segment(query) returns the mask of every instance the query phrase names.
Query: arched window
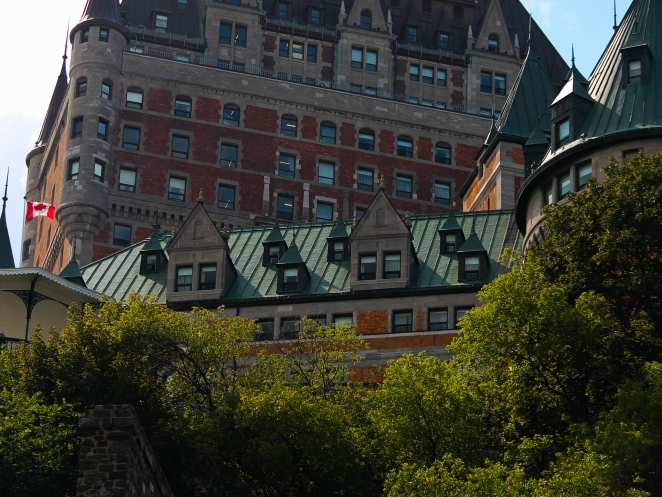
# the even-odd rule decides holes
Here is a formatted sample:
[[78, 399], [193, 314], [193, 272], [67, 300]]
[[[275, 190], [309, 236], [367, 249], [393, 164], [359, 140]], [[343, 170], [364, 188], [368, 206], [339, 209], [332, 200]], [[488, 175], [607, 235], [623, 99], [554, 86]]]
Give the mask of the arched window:
[[494, 52], [499, 52], [499, 37], [495, 34], [490, 34], [488, 38], [488, 50]]
[[101, 96], [103, 99], [110, 100], [112, 99], [112, 84], [113, 83], [108, 80], [103, 80], [101, 88]]
[[236, 105], [230, 104], [224, 105], [223, 114], [223, 124], [234, 126], [238, 127], [240, 120], [240, 109]]
[[372, 19], [372, 17], [371, 12], [367, 10], [363, 10], [360, 15], [360, 28], [370, 30], [372, 27], [371, 23]]
[[454, 9], [454, 18], [458, 20], [464, 20], [464, 9], [460, 6], [455, 6]]
[[281, 118], [281, 127], [280, 134], [284, 136], [297, 137], [297, 118], [290, 115], [286, 115]]
[[397, 139], [397, 155], [400, 156], [409, 158], [413, 157], [413, 141], [410, 137], [406, 136], [399, 136]]
[[86, 96], [87, 88], [87, 78], [81, 78], [77, 81], [76, 86], [76, 92], [75, 96], [76, 98]]
[[451, 164], [451, 148], [449, 144], [443, 143], [437, 143], [435, 147], [435, 162], [442, 164]]
[[432, 13], [432, 1], [430, 0], [423, 0], [421, 9], [423, 13], [430, 14]]
[[126, 107], [136, 109], [143, 109], [143, 92], [140, 88], [134, 87], [130, 87], [127, 91], [126, 103]]
[[192, 105], [192, 101], [189, 97], [183, 96], [176, 96], [175, 102], [174, 115], [181, 117], [190, 118], [191, 116]]
[[323, 122], [320, 126], [320, 142], [334, 144], [336, 143], [336, 127], [334, 123], [328, 122]]
[[358, 141], [358, 148], [364, 150], [375, 151], [375, 135], [373, 131], [369, 129], [365, 128], [359, 130]]

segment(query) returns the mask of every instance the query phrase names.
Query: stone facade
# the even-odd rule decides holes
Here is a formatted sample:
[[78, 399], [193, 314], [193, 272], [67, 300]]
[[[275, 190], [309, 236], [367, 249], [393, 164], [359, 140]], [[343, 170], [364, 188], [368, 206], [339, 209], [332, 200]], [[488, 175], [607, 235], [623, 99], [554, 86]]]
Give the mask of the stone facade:
[[125, 404], [88, 406], [79, 424], [80, 445], [76, 493], [77, 497], [127, 497], [134, 496], [157, 497], [174, 497], [166, 478], [157, 461], [140, 422], [132, 406]]
[[[430, 213], [447, 212], [470, 173], [488, 127], [492, 109], [500, 110], [521, 63], [519, 40], [527, 36], [518, 14], [524, 10], [517, 0], [485, 0], [459, 8], [455, 1], [434, 2], [431, 12], [407, 12], [408, 4], [389, 9], [375, 0], [356, 0], [342, 13], [334, 2], [318, 12], [315, 6], [290, 5], [283, 12], [278, 2], [227, 2], [189, 0], [182, 10], [175, 0], [158, 22], [144, 0], [124, 0], [119, 8], [112, 0], [94, 0], [90, 5], [109, 3], [104, 12], [117, 11], [111, 20], [89, 15], [71, 30], [72, 47], [69, 88], [63, 101], [56, 104], [53, 129], [28, 156], [27, 198], [57, 205], [57, 223], [42, 219], [25, 223], [21, 264], [59, 271], [75, 242], [77, 258], [86, 265], [148, 236], [154, 212], [158, 210], [162, 227], [171, 229], [181, 225], [203, 188], [206, 208], [217, 226], [247, 226], [284, 221], [308, 221], [360, 217], [371, 200], [380, 177], [384, 176], [388, 195], [400, 212]], [[547, 64], [552, 68], [564, 63], [534, 23], [534, 35], [549, 47]], [[411, 191], [402, 195], [395, 191], [398, 175], [411, 179]], [[435, 198], [435, 183], [449, 187], [449, 197]], [[284, 214], [277, 207], [284, 197], [293, 202], [292, 211]], [[481, 71], [494, 75], [489, 89], [480, 86]], [[333, 166], [333, 175], [320, 176], [320, 163]], [[359, 169], [372, 175], [372, 185], [358, 179]], [[284, 118], [294, 125], [295, 132], [283, 133]], [[496, 87], [496, 75], [503, 75], [505, 88]], [[279, 166], [293, 158], [294, 171]], [[99, 133], [99, 118], [106, 123], [105, 133]], [[372, 17], [368, 27], [364, 25], [366, 11]], [[79, 173], [72, 177], [71, 166], [76, 163]], [[78, 117], [83, 119], [81, 130], [75, 129]]]

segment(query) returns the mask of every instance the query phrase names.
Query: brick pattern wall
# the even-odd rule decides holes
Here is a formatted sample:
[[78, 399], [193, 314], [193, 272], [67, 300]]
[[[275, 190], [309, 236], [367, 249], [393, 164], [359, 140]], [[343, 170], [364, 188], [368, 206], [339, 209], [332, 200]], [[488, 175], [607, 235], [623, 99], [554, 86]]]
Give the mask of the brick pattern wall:
[[394, 135], [391, 131], [387, 130], [381, 130], [379, 134], [379, 151], [383, 153], [392, 154], [395, 150], [395, 145], [394, 143], [395, 139]]
[[147, 94], [147, 101], [146, 108], [150, 111], [170, 114], [173, 106], [173, 96], [171, 92], [167, 90], [162, 90], [150, 88]]
[[433, 157], [432, 150], [432, 140], [427, 137], [420, 137], [417, 142], [416, 146], [417, 150], [417, 155], [418, 159], [431, 161]]
[[378, 310], [376, 311], [363, 311], [358, 313], [356, 321], [356, 331], [357, 335], [383, 334], [388, 332], [388, 310]]
[[316, 140], [318, 136], [317, 121], [314, 116], [305, 116], [302, 118], [301, 129], [301, 136], [305, 139]]
[[245, 110], [244, 125], [246, 128], [275, 133], [278, 127], [278, 115], [276, 110], [250, 106], [246, 106]]
[[136, 413], [130, 405], [98, 405], [88, 407], [83, 418], [79, 422], [79, 434], [81, 438], [79, 456], [79, 468], [76, 492], [77, 497], [126, 497], [138, 495], [148, 497], [174, 497], [164, 474], [157, 461]]
[[220, 101], [213, 99], [202, 97], [196, 99], [195, 114], [196, 119], [217, 123], [220, 117]]
[[511, 162], [515, 164], [521, 165], [525, 164], [523, 151], [521, 147], [516, 146], [506, 152], [506, 155], [511, 158]]
[[342, 123], [340, 130], [340, 143], [345, 146], [353, 147], [355, 146], [356, 128], [354, 124], [348, 123]]
[[463, 144], [458, 144], [455, 148], [455, 164], [461, 167], [471, 168], [475, 167], [476, 163], [476, 156], [480, 149], [480, 147]]

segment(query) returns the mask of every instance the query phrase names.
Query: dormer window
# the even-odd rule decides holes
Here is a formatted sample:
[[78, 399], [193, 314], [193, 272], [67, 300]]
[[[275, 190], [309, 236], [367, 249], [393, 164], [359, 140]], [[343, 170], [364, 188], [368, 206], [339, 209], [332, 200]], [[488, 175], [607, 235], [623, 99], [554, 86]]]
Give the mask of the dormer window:
[[155, 26], [155, 31], [161, 33], [165, 33], [167, 29], [168, 25], [168, 17], [165, 15], [156, 15]]
[[281, 253], [281, 248], [278, 246], [271, 246], [268, 250], [268, 264], [277, 264], [282, 254]]
[[561, 122], [557, 124], [557, 146], [562, 147], [570, 142], [570, 123], [569, 119], [566, 119]]
[[149, 273], [153, 273], [158, 272], [158, 255], [156, 254], [149, 254], [145, 256], [145, 271], [143, 272]]
[[285, 18], [285, 20], [288, 16], [289, 5], [285, 2], [278, 2], [277, 6], [278, 10], [277, 9], [277, 14], [279, 18]]
[[200, 268], [200, 277], [199, 290], [212, 290], [216, 288], [216, 264], [212, 265], [202, 265]]
[[449, 35], [444, 33], [440, 33], [438, 41], [439, 41], [439, 48], [448, 48], [449, 44]]
[[456, 235], [454, 234], [447, 234], [445, 235], [444, 244], [444, 252], [449, 253], [451, 253], [456, 252], [457, 248], [456, 239]]
[[628, 61], [628, 83], [633, 85], [637, 85], [641, 83], [642, 70], [642, 66], [641, 59], [637, 59]]
[[360, 258], [360, 263], [359, 280], [363, 281], [376, 279], [376, 274], [377, 258], [375, 254], [368, 255], [362, 255]]
[[372, 21], [372, 17], [370, 11], [365, 10], [361, 12], [360, 17], [360, 27], [363, 29], [370, 30], [372, 27], [371, 23]]
[[410, 42], [417, 42], [418, 40], [418, 28], [413, 26], [408, 26], [407, 29], [407, 41]]
[[336, 260], [336, 261], [345, 259], [345, 242], [341, 241], [337, 242], [333, 242], [332, 251], [332, 260]]
[[401, 272], [401, 258], [400, 253], [393, 253], [389, 254], [384, 254], [384, 279], [391, 279], [400, 278]]
[[321, 10], [316, 8], [311, 8], [310, 11], [310, 21], [308, 21], [312, 24], [317, 24], [317, 25], [321, 24]]
[[298, 268], [290, 268], [288, 269], [284, 269], [283, 273], [283, 277], [282, 290], [286, 292], [298, 291]]
[[488, 51], [495, 52], [499, 52], [499, 39], [497, 35], [491, 34], [488, 38]]
[[464, 260], [465, 278], [468, 280], [478, 280], [480, 275], [480, 261], [478, 256], [472, 256], [470, 257], [466, 257]]
[[177, 269], [175, 287], [175, 292], [186, 292], [192, 290], [192, 284], [193, 266], [178, 267]]

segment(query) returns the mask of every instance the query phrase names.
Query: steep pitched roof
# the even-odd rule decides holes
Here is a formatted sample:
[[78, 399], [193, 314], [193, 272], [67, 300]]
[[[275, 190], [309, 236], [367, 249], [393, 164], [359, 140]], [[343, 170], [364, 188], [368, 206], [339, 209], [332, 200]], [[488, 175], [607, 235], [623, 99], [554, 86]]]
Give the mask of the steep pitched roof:
[[451, 211], [448, 217], [443, 225], [440, 229], [440, 231], [450, 231], [457, 230], [461, 229], [457, 221], [457, 219], [453, 211]]
[[7, 176], [7, 182], [5, 186], [5, 191], [4, 196], [2, 199], [3, 203], [0, 215], [0, 269], [11, 269], [15, 268], [11, 244], [6, 221], [6, 206], [7, 196], [8, 174]]
[[60, 109], [64, 100], [65, 99], [68, 87], [68, 80], [66, 68], [66, 61], [67, 57], [65, 53], [63, 60], [61, 71], [57, 79], [56, 83], [42, 126], [37, 142], [36, 146], [44, 145], [48, 142]]
[[543, 131], [551, 132], [551, 120], [547, 109], [557, 93], [556, 87], [542, 66], [536, 52], [535, 44], [531, 44], [526, 58], [514, 82], [496, 126], [498, 134], [527, 140], [536, 127], [538, 118], [540, 118], [540, 125]]
[[280, 243], [285, 241], [282, 234], [277, 220], [271, 229], [268, 237], [264, 240], [263, 244]]
[[278, 265], [299, 264], [305, 264], [302, 258], [298, 248], [294, 240], [281, 259], [279, 260]]
[[551, 105], [554, 105], [570, 95], [575, 95], [590, 101], [594, 101], [587, 92], [588, 82], [575, 65], [574, 48], [573, 45], [572, 65], [563, 87], [554, 100]]
[[472, 232], [462, 246], [457, 252], [460, 253], [485, 252], [486, 251], [480, 240], [475, 232]]
[[340, 220], [334, 227], [328, 237], [330, 239], [335, 239], [348, 238], [349, 235], [346, 228], [346, 221]]
[[119, 0], [87, 0], [81, 18], [71, 31], [70, 35], [70, 39], [73, 45], [74, 41], [75, 33], [84, 27], [91, 24], [107, 26], [116, 30], [123, 34], [128, 38], [128, 34], [124, 28], [123, 22], [120, 13]]
[[85, 281], [82, 275], [78, 264], [74, 254], [72, 254], [72, 258], [66, 267], [62, 270], [58, 276], [73, 283], [81, 286], [86, 287]]
[[[301, 294], [309, 297], [350, 293], [350, 261], [327, 261], [327, 239], [337, 224], [330, 222], [291, 224], [283, 228], [283, 238], [291, 244], [297, 239], [297, 250], [310, 275], [310, 283]], [[277, 294], [277, 272], [271, 268], [262, 266], [262, 245], [273, 230], [269, 225], [230, 229], [230, 257], [237, 271], [237, 279], [226, 298], [229, 306], [231, 302], [243, 302], [247, 305], [257, 299], [285, 298]], [[165, 302], [167, 269], [157, 274], [140, 274], [140, 252], [146, 240], [84, 267], [81, 271], [89, 288], [106, 294], [117, 300], [124, 299], [133, 291], [156, 296], [160, 302]], [[446, 289], [467, 285], [458, 281], [458, 257], [452, 254], [441, 254], [439, 231], [449, 216], [445, 214], [411, 216], [413, 244], [419, 264], [415, 280], [410, 287], [411, 292], [425, 289]], [[491, 261], [498, 261], [504, 248], [512, 244], [517, 249], [521, 248], [522, 238], [518, 231], [513, 232], [514, 212], [509, 210], [455, 213], [457, 225], [469, 236], [472, 227]], [[490, 281], [502, 272], [499, 264], [491, 264], [486, 281]], [[161, 242], [164, 247], [170, 235], [161, 235]]]
[[[659, 96], [662, 74], [662, 31], [661, 27], [662, 13], [662, 3], [658, 0], [634, 0], [589, 78], [588, 94], [596, 101], [582, 129], [589, 139], [640, 127], [659, 128], [662, 124], [662, 100]], [[646, 45], [652, 56], [649, 78], [647, 84], [631, 85], [623, 85], [622, 49]]]

